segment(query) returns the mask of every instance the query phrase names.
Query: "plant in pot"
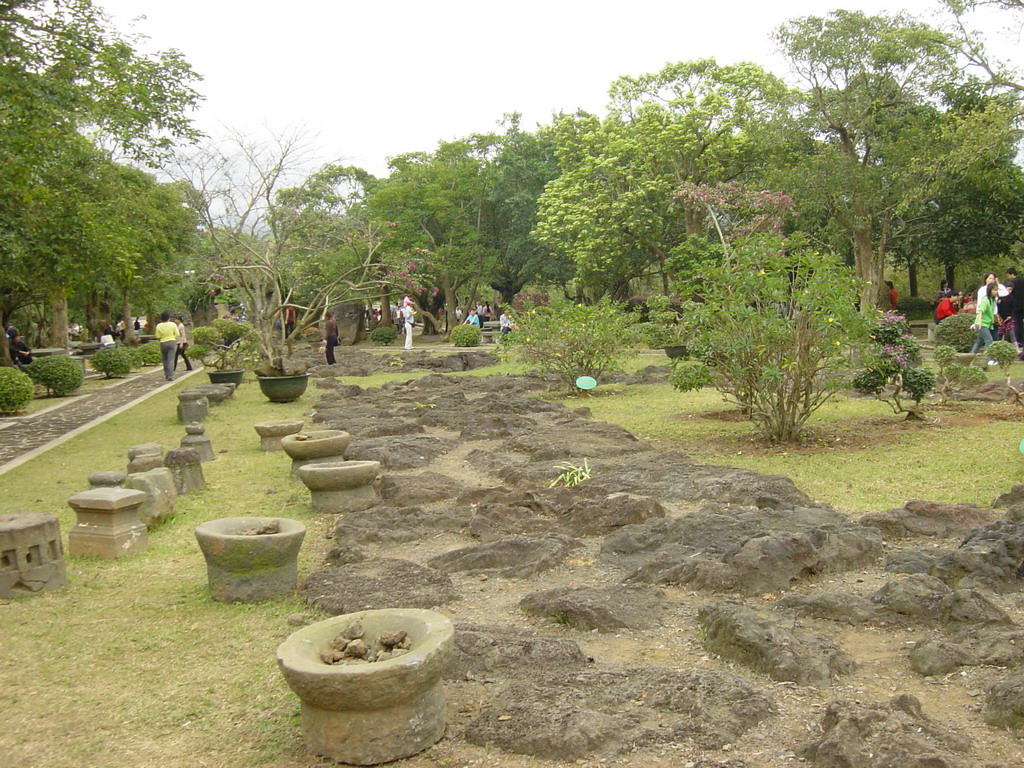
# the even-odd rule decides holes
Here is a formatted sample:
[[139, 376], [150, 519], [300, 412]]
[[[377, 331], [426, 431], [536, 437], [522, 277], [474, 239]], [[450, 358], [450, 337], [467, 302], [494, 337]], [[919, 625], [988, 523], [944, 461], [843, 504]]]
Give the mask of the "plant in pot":
[[196, 327], [193, 332], [193, 343], [185, 352], [190, 358], [199, 360], [210, 369], [208, 373], [211, 383], [241, 383], [246, 367], [251, 366], [259, 357], [260, 349], [257, 334], [251, 323], [234, 321], [224, 318], [218, 318], [211, 325]]
[[649, 347], [653, 349], [662, 348], [670, 358], [674, 359], [687, 356], [686, 333], [679, 314], [672, 306], [670, 297], [663, 295], [653, 295], [646, 301], [648, 321], [637, 325], [637, 335]]

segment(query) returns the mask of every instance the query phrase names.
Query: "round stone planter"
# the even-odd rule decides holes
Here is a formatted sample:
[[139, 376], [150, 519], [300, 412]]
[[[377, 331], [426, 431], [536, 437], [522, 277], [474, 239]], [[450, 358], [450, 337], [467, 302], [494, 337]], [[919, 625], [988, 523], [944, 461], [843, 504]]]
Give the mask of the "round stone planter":
[[[448, 619], [434, 611], [410, 609], [384, 609], [337, 616], [306, 627], [294, 633], [277, 648], [277, 661], [288, 684], [301, 700], [301, 722], [307, 751], [349, 764], [370, 765], [389, 762], [418, 753], [440, 740], [445, 728], [445, 698], [441, 677], [452, 649], [453, 627]], [[365, 637], [372, 641], [382, 632], [406, 631], [412, 642], [408, 654], [385, 661], [354, 665], [327, 665], [320, 657], [333, 638], [358, 619], [363, 625]]]
[[224, 371], [212, 370], [207, 371], [211, 384], [221, 384], [228, 383], [238, 385], [242, 383], [245, 372], [245, 369], [233, 369]]
[[309, 374], [300, 374], [289, 376], [260, 376], [256, 377], [262, 392], [270, 401], [282, 403], [291, 402], [299, 398], [307, 389]]
[[303, 420], [298, 419], [284, 420], [262, 422], [255, 424], [254, 428], [261, 440], [260, 448], [263, 452], [282, 451], [281, 441], [283, 437], [300, 432], [304, 424]]
[[[297, 558], [305, 533], [305, 526], [297, 521], [281, 518], [251, 517], [236, 517], [209, 521], [196, 527], [195, 535], [206, 560], [210, 592], [215, 599], [222, 602], [258, 602], [271, 598], [290, 594], [296, 588], [297, 574]], [[254, 534], [250, 532], [276, 524], [279, 532]]]
[[297, 474], [299, 468], [304, 465], [327, 460], [343, 460], [343, 454], [351, 440], [350, 434], [341, 430], [313, 430], [295, 434], [287, 435], [281, 438], [281, 447], [292, 460], [292, 474]]
[[298, 476], [311, 492], [311, 502], [314, 509], [319, 512], [336, 514], [367, 509], [379, 503], [378, 493], [374, 483], [380, 472], [380, 461], [321, 461], [305, 464], [297, 469]]

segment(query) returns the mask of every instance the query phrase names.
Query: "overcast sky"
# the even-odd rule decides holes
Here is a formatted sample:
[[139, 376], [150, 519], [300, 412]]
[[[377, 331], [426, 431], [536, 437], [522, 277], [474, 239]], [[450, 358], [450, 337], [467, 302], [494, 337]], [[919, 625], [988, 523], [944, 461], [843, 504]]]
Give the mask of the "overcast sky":
[[[714, 56], [721, 64], [752, 60], [783, 77], [787, 71], [771, 40], [771, 31], [790, 17], [824, 14], [832, 5], [821, 0], [620, 0], [519, 0], [505, 3], [463, 0], [408, 1], [290, 0], [266, 3], [243, 0], [97, 0], [122, 31], [145, 34], [152, 49], [178, 48], [204, 79], [198, 86], [206, 98], [195, 117], [198, 126], [209, 135], [223, 134], [225, 126], [252, 134], [303, 125], [315, 135], [322, 159], [358, 165], [377, 175], [387, 174], [387, 157], [410, 151], [431, 150], [440, 142], [494, 129], [505, 112], [522, 112], [526, 129], [549, 122], [554, 113], [579, 109], [603, 113], [608, 87], [616, 77], [656, 71], [668, 62]], [[837, 6], [874, 13], [906, 10], [928, 20], [939, 9], [938, 0], [850, 0]], [[1004, 45], [1020, 42], [1011, 32], [1000, 34]]]

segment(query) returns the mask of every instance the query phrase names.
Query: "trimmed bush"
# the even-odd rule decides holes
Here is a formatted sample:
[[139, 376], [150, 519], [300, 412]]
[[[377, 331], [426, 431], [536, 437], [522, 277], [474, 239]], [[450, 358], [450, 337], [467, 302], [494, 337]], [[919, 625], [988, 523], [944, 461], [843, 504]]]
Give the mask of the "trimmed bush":
[[162, 356], [159, 342], [151, 341], [134, 348], [132, 351], [134, 357], [138, 362], [139, 366], [145, 365], [149, 366], [162, 364]]
[[99, 350], [91, 358], [91, 365], [94, 370], [104, 373], [107, 378], [124, 377], [130, 374], [133, 366], [133, 354], [124, 348], [116, 348], [105, 350]]
[[450, 338], [454, 346], [461, 347], [474, 347], [479, 345], [481, 340], [481, 330], [474, 325], [463, 324], [455, 327], [451, 332]]
[[972, 327], [976, 319], [976, 315], [972, 313], [963, 313], [943, 319], [935, 328], [935, 338], [937, 344], [953, 347], [957, 352], [966, 353], [970, 351], [977, 337], [977, 333]]
[[897, 311], [905, 316], [909, 320], [930, 320], [934, 317], [935, 302], [931, 300], [919, 297], [907, 296], [899, 298], [897, 302]]
[[398, 333], [396, 329], [392, 326], [379, 326], [369, 333], [369, 339], [375, 343], [386, 346], [391, 344], [397, 339]]
[[71, 394], [81, 386], [84, 380], [84, 376], [80, 363], [66, 356], [49, 356], [36, 360], [26, 367], [25, 371], [33, 381], [47, 389], [48, 394], [55, 396], [65, 396]]
[[0, 414], [11, 414], [21, 412], [34, 399], [35, 390], [31, 378], [25, 373], [15, 368], [1, 367], [0, 372]]

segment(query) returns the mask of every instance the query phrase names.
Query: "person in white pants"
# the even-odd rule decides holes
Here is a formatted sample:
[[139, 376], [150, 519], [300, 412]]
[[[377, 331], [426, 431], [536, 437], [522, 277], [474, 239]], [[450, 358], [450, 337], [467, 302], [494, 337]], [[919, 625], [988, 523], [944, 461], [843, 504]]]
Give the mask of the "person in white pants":
[[407, 297], [403, 305], [402, 314], [404, 322], [403, 327], [405, 335], [405, 342], [404, 349], [409, 350], [413, 349], [412, 341], [414, 322], [414, 312], [411, 299]]

